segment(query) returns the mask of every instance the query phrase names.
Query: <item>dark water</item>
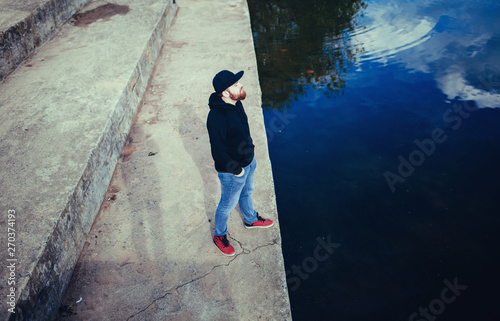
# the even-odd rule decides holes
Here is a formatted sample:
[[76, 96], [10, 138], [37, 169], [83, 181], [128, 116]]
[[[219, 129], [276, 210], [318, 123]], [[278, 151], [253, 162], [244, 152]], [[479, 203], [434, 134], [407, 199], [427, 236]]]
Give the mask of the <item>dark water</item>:
[[500, 243], [500, 18], [500, 3], [495, 1], [354, 1], [248, 0], [250, 9], [263, 96], [263, 106], [274, 174], [292, 312], [294, 320], [483, 320], [500, 320], [500, 264], [498, 247]]

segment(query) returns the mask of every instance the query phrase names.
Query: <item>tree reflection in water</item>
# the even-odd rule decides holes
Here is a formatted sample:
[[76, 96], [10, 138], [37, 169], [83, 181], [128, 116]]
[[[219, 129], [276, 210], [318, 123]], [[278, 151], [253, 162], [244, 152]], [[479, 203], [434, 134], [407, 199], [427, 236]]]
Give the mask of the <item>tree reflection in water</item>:
[[350, 35], [356, 28], [355, 16], [362, 15], [361, 9], [366, 9], [367, 4], [362, 1], [320, 0], [311, 1], [295, 0], [248, 0], [251, 16], [251, 21], [254, 38], [264, 108], [284, 110], [290, 107], [292, 102], [296, 101], [305, 94], [305, 86], [311, 85], [316, 89], [320, 89], [329, 96], [341, 95], [345, 86], [345, 74], [348, 69], [356, 64], [356, 57], [364, 50], [361, 46], [350, 43]]

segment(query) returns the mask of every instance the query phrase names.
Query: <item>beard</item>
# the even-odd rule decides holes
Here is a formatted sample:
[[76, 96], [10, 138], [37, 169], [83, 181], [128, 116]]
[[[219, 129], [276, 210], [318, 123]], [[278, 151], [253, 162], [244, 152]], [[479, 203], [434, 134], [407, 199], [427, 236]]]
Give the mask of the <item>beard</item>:
[[235, 101], [241, 101], [245, 99], [246, 97], [246, 93], [245, 91], [241, 89], [239, 94], [234, 94], [230, 93], [230, 98]]

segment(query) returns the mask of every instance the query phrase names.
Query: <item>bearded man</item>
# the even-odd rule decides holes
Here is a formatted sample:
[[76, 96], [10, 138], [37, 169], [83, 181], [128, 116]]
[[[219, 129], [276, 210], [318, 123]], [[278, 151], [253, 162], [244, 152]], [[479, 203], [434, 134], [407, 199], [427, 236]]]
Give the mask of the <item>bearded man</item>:
[[249, 128], [248, 119], [241, 102], [246, 98], [246, 93], [239, 81], [245, 72], [241, 71], [235, 74], [227, 70], [223, 70], [216, 74], [212, 82], [215, 92], [209, 97], [209, 105], [210, 109], [207, 120], [207, 127], [209, 135], [212, 155], [221, 185], [221, 198], [215, 214], [215, 230], [213, 238], [213, 242], [224, 255], [231, 256], [235, 254], [235, 250], [230, 244], [227, 238], [227, 223], [231, 212], [238, 204], [244, 219], [245, 228], [267, 228], [273, 226], [274, 222], [260, 217], [253, 207], [252, 196], [254, 189], [254, 173], [256, 166], [256, 161], [254, 157], [254, 147]]

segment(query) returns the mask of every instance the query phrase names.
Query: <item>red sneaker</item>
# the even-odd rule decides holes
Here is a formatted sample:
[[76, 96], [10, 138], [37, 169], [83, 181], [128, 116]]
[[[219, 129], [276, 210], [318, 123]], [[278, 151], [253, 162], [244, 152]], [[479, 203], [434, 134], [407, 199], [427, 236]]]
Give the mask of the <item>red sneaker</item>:
[[226, 235], [222, 235], [224, 236], [214, 236], [213, 241], [214, 243], [223, 254], [227, 256], [231, 256], [235, 255], [235, 251], [233, 247], [232, 247], [227, 239]]
[[258, 214], [257, 212], [257, 220], [256, 222], [252, 224], [246, 224], [248, 223], [244, 222], [246, 228], [268, 228], [274, 225], [274, 223], [272, 220], [261, 218]]

